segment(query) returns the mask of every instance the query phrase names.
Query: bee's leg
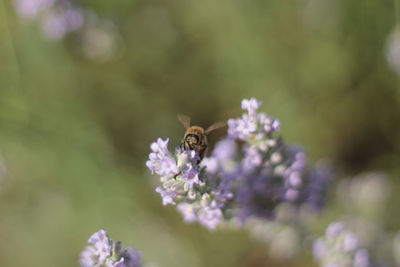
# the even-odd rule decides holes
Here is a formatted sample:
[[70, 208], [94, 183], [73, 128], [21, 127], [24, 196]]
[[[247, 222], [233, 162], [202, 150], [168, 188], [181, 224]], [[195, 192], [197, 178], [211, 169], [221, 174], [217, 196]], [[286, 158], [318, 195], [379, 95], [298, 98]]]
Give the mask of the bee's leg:
[[181, 142], [180, 147], [181, 151], [185, 151], [186, 149], [184, 141], [182, 141], [182, 144]]
[[198, 163], [203, 159], [206, 154], [207, 149], [207, 145], [206, 144], [202, 144], [200, 149], [199, 152], [199, 159], [197, 163]]

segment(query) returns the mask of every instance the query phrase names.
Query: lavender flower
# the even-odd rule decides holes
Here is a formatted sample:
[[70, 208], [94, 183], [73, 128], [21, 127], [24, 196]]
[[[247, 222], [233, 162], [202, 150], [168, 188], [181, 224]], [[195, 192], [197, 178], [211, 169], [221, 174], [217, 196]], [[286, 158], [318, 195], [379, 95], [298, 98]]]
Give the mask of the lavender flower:
[[287, 146], [280, 137], [273, 134], [279, 130], [279, 121], [268, 116], [264, 113], [256, 111], [262, 104], [253, 98], [242, 102], [242, 108], [248, 111], [241, 118], [228, 120], [228, 134], [232, 139], [244, 141], [243, 148], [243, 157], [240, 161], [236, 179], [237, 186], [235, 199], [239, 210], [237, 216], [243, 221], [252, 216], [268, 218], [274, 218], [276, 207], [283, 203], [289, 203], [296, 206], [309, 205], [317, 209], [323, 206], [323, 202], [329, 183], [331, 175], [317, 168], [310, 172], [305, 153], [301, 148], [294, 146]]
[[37, 20], [41, 26], [41, 29], [45, 37], [50, 40], [60, 40], [68, 33], [78, 30], [83, 26], [84, 20], [84, 11], [79, 7], [69, 0], [15, 0], [15, 5], [17, 12], [22, 18], [30, 20]]
[[229, 129], [228, 130], [228, 134], [231, 138], [243, 140], [243, 141], [258, 140], [262, 139], [270, 135], [274, 132], [279, 130], [279, 121], [273, 119], [267, 116], [263, 113], [257, 113], [257, 109], [261, 106], [261, 102], [258, 102], [256, 99], [252, 98], [249, 100], [246, 99], [242, 101], [242, 109], [247, 110], [249, 114], [243, 114], [242, 118], [236, 119], [229, 119], [228, 122]]
[[198, 160], [198, 156], [195, 151], [183, 151], [177, 148], [175, 156], [171, 154], [168, 149], [169, 138], [163, 141], [160, 137], [158, 140], [151, 145], [152, 152], [149, 156], [149, 160], [146, 163], [147, 167], [153, 172], [161, 176], [162, 187], [157, 187], [156, 191], [162, 196], [164, 205], [170, 204], [175, 205], [174, 198], [180, 199], [187, 197], [194, 193], [193, 190], [194, 185], [199, 185], [202, 183], [199, 178], [200, 170], [196, 163]]
[[[223, 225], [233, 225], [246, 228], [260, 241], [269, 245], [271, 255], [280, 259], [292, 258], [301, 246], [302, 240], [308, 233], [311, 221], [306, 218], [312, 212], [320, 211], [324, 206], [327, 193], [333, 177], [332, 168], [324, 162], [320, 162], [314, 166], [309, 165], [305, 152], [299, 147], [285, 144], [282, 138], [276, 135], [280, 126], [279, 121], [268, 116], [264, 113], [258, 111], [262, 103], [253, 98], [242, 102], [242, 108], [247, 112], [239, 118], [228, 120], [228, 136], [217, 143], [210, 156], [200, 161], [195, 151], [183, 151], [178, 148], [172, 154], [168, 149], [168, 140], [159, 139], [150, 146], [152, 151], [146, 164], [152, 173], [160, 176], [161, 185], [155, 189], [162, 197], [164, 205], [170, 204], [175, 205], [186, 223], [198, 222], [212, 231]], [[313, 245], [313, 252], [316, 263], [324, 267], [373, 267], [390, 265], [380, 265], [386, 252], [377, 248], [376, 244], [382, 245], [387, 243], [384, 233], [377, 225], [356, 220], [355, 224], [335, 222], [328, 226], [324, 237], [318, 238]], [[361, 184], [358, 179], [343, 185], [347, 198], [343, 198], [346, 202], [356, 206], [362, 202], [374, 207], [382, 204], [387, 192], [384, 179], [374, 173], [362, 179]], [[395, 251], [399, 248], [397, 242], [392, 246]]]
[[302, 200], [307, 208], [311, 208], [312, 211], [320, 211], [325, 205], [326, 196], [328, 192], [329, 187], [331, 184], [333, 179], [334, 173], [333, 169], [328, 163], [324, 161], [320, 161], [314, 166], [308, 174], [308, 180], [304, 189], [302, 196]]
[[215, 230], [218, 225], [223, 219], [223, 215], [219, 205], [215, 200], [209, 201], [209, 195], [203, 195], [202, 199], [199, 201], [191, 203], [180, 203], [178, 206], [178, 210], [183, 216], [185, 222], [190, 223], [197, 221], [211, 230]]
[[57, 0], [16, 0], [15, 2], [15, 6], [18, 13], [21, 17], [28, 19], [35, 19], [39, 14], [41, 12], [52, 7]]
[[149, 161], [146, 162], [146, 166], [151, 170], [152, 174], [155, 172], [159, 175], [169, 177], [175, 175], [179, 173], [179, 169], [176, 165], [176, 161], [168, 149], [169, 138], [164, 141], [160, 138], [156, 142], [151, 144], [151, 148], [153, 152], [149, 156]]
[[[151, 171], [159, 175], [162, 186], [157, 187], [156, 191], [161, 195], [164, 205], [170, 204], [174, 205], [178, 202], [177, 209], [183, 216], [185, 222], [198, 222], [212, 230], [216, 229], [217, 225], [224, 221], [224, 211], [225, 205], [233, 196], [230, 190], [230, 186], [226, 179], [220, 178], [220, 171], [224, 169], [219, 159], [232, 157], [234, 153], [234, 148], [228, 153], [217, 152], [217, 157], [206, 158], [198, 165], [198, 156], [196, 151], [176, 149], [174, 155], [168, 151], [168, 138], [164, 141], [160, 138], [150, 146], [152, 151], [146, 164]], [[230, 141], [224, 141], [216, 146], [228, 148]]]
[[108, 236], [107, 232], [103, 230], [99, 230], [90, 237], [88, 241], [89, 244], [84, 250], [81, 254], [80, 265], [83, 267], [141, 267], [141, 253], [130, 247], [124, 248], [121, 246], [121, 242], [115, 242], [110, 238]]
[[[174, 155], [168, 151], [168, 140], [159, 139], [150, 146], [152, 151], [146, 164], [153, 174], [159, 174], [162, 185], [155, 190], [163, 197], [163, 204], [177, 204], [177, 209], [183, 216], [185, 222], [198, 222], [210, 229], [215, 229], [219, 224], [238, 219], [243, 222], [251, 216], [272, 219], [275, 215], [278, 206], [287, 203], [298, 207], [306, 204], [321, 207], [328, 185], [327, 172], [323, 172], [318, 169], [310, 171], [304, 151], [296, 146], [287, 146], [280, 137], [273, 136], [275, 132], [279, 130], [279, 121], [268, 116], [264, 113], [257, 112], [261, 105], [256, 99], [242, 100], [242, 108], [247, 111], [241, 118], [228, 120], [228, 137], [217, 143], [210, 157], [205, 157], [198, 165], [198, 157], [194, 151], [184, 151], [176, 149]], [[242, 141], [242, 153], [239, 153], [236, 141]]]
[[21, 18], [30, 22], [37, 22], [43, 35], [47, 40], [54, 41], [62, 40], [67, 34], [74, 33], [78, 37], [82, 54], [89, 59], [97, 61], [106, 61], [113, 57], [120, 46], [117, 30], [114, 25], [110, 20], [101, 19], [92, 11], [81, 7], [73, 0], [14, 0], [16, 11]]
[[218, 160], [221, 161], [233, 160], [236, 157], [237, 153], [237, 147], [235, 141], [229, 138], [225, 138], [227, 139], [223, 139], [216, 144], [214, 149], [212, 153], [212, 156]]
[[323, 266], [359, 267], [368, 267], [375, 266], [372, 262], [369, 252], [362, 244], [357, 235], [352, 231], [342, 222], [335, 222], [330, 224], [326, 230], [325, 236], [314, 241], [313, 248], [314, 260]]

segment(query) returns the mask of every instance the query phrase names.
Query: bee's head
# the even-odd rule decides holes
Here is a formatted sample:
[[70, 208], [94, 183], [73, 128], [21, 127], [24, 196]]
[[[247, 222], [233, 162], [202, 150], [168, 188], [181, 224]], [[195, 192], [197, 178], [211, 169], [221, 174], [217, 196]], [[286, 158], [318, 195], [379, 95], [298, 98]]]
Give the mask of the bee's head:
[[198, 143], [199, 143], [200, 139], [198, 135], [194, 134], [187, 134], [185, 138], [185, 141], [188, 147], [193, 150]]

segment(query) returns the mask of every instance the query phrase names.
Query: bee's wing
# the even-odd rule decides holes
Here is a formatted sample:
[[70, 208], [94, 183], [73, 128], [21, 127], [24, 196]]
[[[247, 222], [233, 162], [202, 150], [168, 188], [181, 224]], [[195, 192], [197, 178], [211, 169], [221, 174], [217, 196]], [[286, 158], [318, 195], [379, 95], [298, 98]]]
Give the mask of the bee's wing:
[[178, 114], [177, 116], [179, 121], [181, 122], [183, 126], [187, 129], [190, 127], [190, 119], [191, 121], [190, 117], [187, 116], [182, 114]]
[[205, 134], [209, 134], [211, 132], [215, 130], [226, 126], [226, 122], [217, 122], [215, 123], [210, 126], [205, 130]]

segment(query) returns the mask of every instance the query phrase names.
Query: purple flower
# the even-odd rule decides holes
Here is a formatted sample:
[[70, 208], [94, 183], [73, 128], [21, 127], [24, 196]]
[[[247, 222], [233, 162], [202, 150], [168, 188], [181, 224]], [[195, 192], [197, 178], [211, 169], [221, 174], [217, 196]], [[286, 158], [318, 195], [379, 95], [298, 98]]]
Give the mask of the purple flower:
[[257, 128], [256, 120], [253, 119], [249, 117], [249, 116], [245, 114], [242, 119], [229, 119], [228, 122], [228, 134], [233, 138], [238, 138], [244, 140], [248, 138], [254, 134], [256, 132]]
[[200, 162], [200, 166], [203, 167], [205, 167], [207, 172], [213, 175], [217, 172], [219, 167], [219, 163], [217, 159], [213, 157], [209, 158], [202, 158], [204, 159]]
[[187, 203], [183, 202], [185, 203], [182, 203], [178, 204], [177, 209], [182, 215], [184, 217], [184, 221], [188, 223], [191, 223], [197, 221], [197, 218], [196, 209], [194, 205]]
[[164, 190], [160, 187], [157, 187], [156, 190], [156, 192], [160, 194], [162, 198], [163, 202], [163, 205], [172, 204], [172, 205], [176, 205], [176, 204], [173, 199], [177, 196], [177, 193], [171, 190], [170, 191]]
[[100, 230], [92, 235], [87, 242], [92, 244], [95, 252], [95, 255], [98, 256], [98, 261], [100, 262], [104, 262], [106, 258], [110, 257], [111, 255], [112, 242], [110, 238], [108, 236], [106, 231], [102, 230]]
[[124, 248], [121, 252], [121, 257], [120, 261], [114, 264], [113, 267], [139, 267], [143, 265], [141, 263], [142, 253], [138, 251], [131, 247], [126, 247], [128, 248]]
[[256, 143], [244, 148], [245, 154], [242, 163], [242, 174], [238, 176], [241, 183], [238, 190], [237, 200], [241, 210], [239, 217], [243, 220], [250, 216], [264, 217], [269, 218], [273, 217], [276, 207], [282, 203], [287, 202], [297, 206], [302, 203], [302, 196], [306, 179], [305, 175], [307, 166], [304, 152], [300, 149], [296, 147], [287, 147], [282, 141], [276, 140], [272, 142], [261, 140], [262, 144], [270, 143], [266, 150]]
[[250, 115], [252, 116], [256, 114], [257, 110], [262, 104], [262, 102], [258, 102], [255, 98], [251, 98], [250, 100], [244, 99], [241, 104], [242, 109], [247, 110]]
[[162, 186], [155, 189], [160, 194], [163, 200], [163, 205], [171, 204], [176, 205], [175, 199], [186, 199], [193, 201], [197, 196], [196, 191], [192, 189], [196, 185], [201, 187], [204, 183], [200, 178], [200, 167], [197, 163], [199, 159], [198, 155], [195, 151], [189, 150], [184, 150], [176, 149], [174, 155], [171, 154], [168, 149], [168, 144], [169, 140], [167, 138], [165, 141], [160, 138], [150, 146], [152, 151], [149, 156], [149, 159], [146, 163], [147, 167], [154, 173], [160, 175], [160, 181], [162, 182]]
[[177, 208], [179, 212], [183, 215], [185, 223], [189, 223], [198, 222], [210, 230], [215, 230], [218, 225], [223, 221], [223, 213], [218, 204], [214, 199], [210, 201], [210, 197], [208, 194], [204, 194], [200, 202], [199, 201], [192, 203], [180, 203]]
[[313, 251], [314, 259], [317, 260], [322, 259], [327, 251], [326, 243], [322, 240], [324, 239], [318, 238], [320, 239], [315, 240], [313, 244]]
[[129, 247], [127, 248], [122, 248], [120, 242], [115, 242], [110, 238], [108, 237], [107, 232], [103, 230], [99, 230], [90, 237], [88, 241], [89, 245], [85, 248], [81, 254], [80, 263], [81, 267], [98, 267], [102, 266], [109, 267], [141, 267], [141, 253]]
[[273, 219], [277, 207], [283, 203], [289, 203], [293, 206], [298, 207], [305, 205], [311, 206], [316, 210], [322, 207], [325, 199], [331, 176], [328, 171], [323, 172], [321, 167], [310, 172], [306, 155], [300, 147], [286, 145], [281, 138], [272, 134], [280, 129], [279, 121], [268, 116], [262, 112], [257, 112], [262, 103], [253, 98], [242, 102], [242, 108], [248, 111], [241, 118], [228, 120], [228, 134], [230, 139], [244, 141], [242, 148], [243, 154], [234, 157], [240, 162], [229, 180], [236, 185], [229, 190], [235, 193], [233, 197], [238, 211], [237, 215], [242, 221], [251, 216]]
[[370, 267], [372, 263], [367, 249], [363, 246], [355, 232], [351, 231], [344, 222], [333, 222], [326, 229], [325, 237], [322, 237], [314, 241], [313, 248], [314, 259], [322, 266]]
[[[309, 171], [306, 155], [302, 149], [294, 146], [287, 146], [280, 137], [272, 134], [280, 129], [279, 121], [268, 116], [264, 113], [257, 112], [261, 105], [256, 99], [242, 100], [242, 108], [247, 111], [241, 118], [228, 120], [228, 137], [217, 143], [210, 157], [206, 157], [201, 162], [194, 151], [182, 151], [178, 148], [173, 155], [168, 150], [168, 138], [165, 142], [161, 139], [151, 145], [152, 151], [146, 164], [151, 171], [159, 175], [162, 185], [155, 190], [162, 195], [164, 205], [177, 203], [177, 209], [183, 216], [185, 222], [198, 222], [210, 229], [214, 229], [220, 224], [232, 219], [243, 222], [252, 217], [256, 217], [273, 220], [277, 214], [278, 207], [284, 204], [296, 208], [313, 201], [320, 203], [324, 196], [328, 183], [323, 183], [319, 176]], [[318, 186], [309, 184], [319, 179]], [[240, 141], [241, 150], [239, 153], [237, 141]]]
[[248, 147], [244, 147], [245, 153], [243, 164], [243, 169], [248, 173], [252, 171], [256, 168], [260, 167], [263, 162], [263, 156], [260, 152], [256, 146], [252, 146]]
[[326, 238], [329, 240], [333, 240], [335, 239], [346, 230], [344, 223], [340, 222], [334, 222], [329, 225], [326, 230]]
[[246, 99], [242, 101], [242, 108], [247, 110], [248, 114], [243, 114], [242, 118], [236, 119], [228, 119], [228, 134], [231, 138], [246, 141], [252, 142], [264, 139], [267, 136], [269, 136], [274, 132], [279, 130], [279, 121], [268, 116], [264, 113], [257, 113], [257, 109], [261, 106], [261, 102], [259, 102], [253, 98], [249, 100]]
[[84, 14], [82, 10], [78, 8], [72, 8], [67, 10], [63, 13], [67, 26], [68, 33], [69, 32], [74, 31], [79, 29], [83, 26], [84, 22]]
[[230, 160], [234, 159], [237, 153], [237, 146], [234, 140], [227, 138], [220, 140], [216, 145], [212, 153], [213, 157], [220, 161]]
[[324, 162], [318, 162], [314, 167], [309, 173], [304, 190], [302, 196], [304, 202], [306, 206], [310, 207], [314, 211], [320, 211], [325, 205], [326, 196], [329, 188], [332, 182], [334, 174], [333, 169], [329, 165]]
[[221, 210], [218, 206], [217, 202], [214, 200], [210, 202], [209, 203], [206, 199], [202, 204], [204, 205], [199, 209], [198, 214], [198, 219], [201, 224], [205, 226], [209, 229], [211, 230], [215, 230], [218, 224], [222, 222], [223, 218], [223, 215]]
[[[111, 55], [111, 49], [115, 43], [114, 36], [110, 34], [107, 34], [107, 24], [111, 23], [108, 21], [99, 20], [93, 11], [81, 8], [74, 0], [15, 0], [15, 10], [21, 18], [36, 21], [46, 39], [52, 41], [58, 41], [65, 37], [66, 34], [74, 32], [78, 33], [84, 45], [90, 45], [89, 48], [85, 46], [83, 47], [92, 51], [92, 55], [105, 50]], [[102, 33], [102, 40], [92, 40], [93, 34], [88, 34], [88, 32], [92, 32], [95, 30]], [[96, 38], [99, 34], [95, 36]]]
[[186, 170], [182, 173], [182, 179], [186, 182], [188, 189], [194, 188], [193, 187], [194, 184], [198, 184], [200, 183], [199, 176], [199, 171], [194, 168], [193, 165], [189, 164], [185, 165], [187, 166]]
[[83, 26], [84, 18], [84, 14], [83, 10], [75, 6], [68, 0], [15, 0], [15, 4], [17, 11], [21, 17], [29, 19], [35, 19], [39, 20], [43, 34], [48, 40], [59, 40], [64, 37], [66, 33], [78, 30]]
[[38, 15], [42, 11], [52, 7], [57, 0], [16, 0], [15, 2], [15, 6], [18, 13], [21, 17], [28, 19], [35, 19]]
[[369, 256], [368, 251], [364, 249], [361, 249], [357, 251], [354, 257], [354, 267], [369, 267], [370, 265]]
[[154, 172], [162, 176], [166, 176], [168, 177], [173, 176], [179, 173], [179, 169], [177, 165], [176, 161], [168, 149], [169, 138], [164, 141], [160, 138], [158, 138], [157, 142], [152, 143], [151, 146], [152, 152], [149, 156], [149, 160], [146, 162], [146, 166], [154, 173]]

